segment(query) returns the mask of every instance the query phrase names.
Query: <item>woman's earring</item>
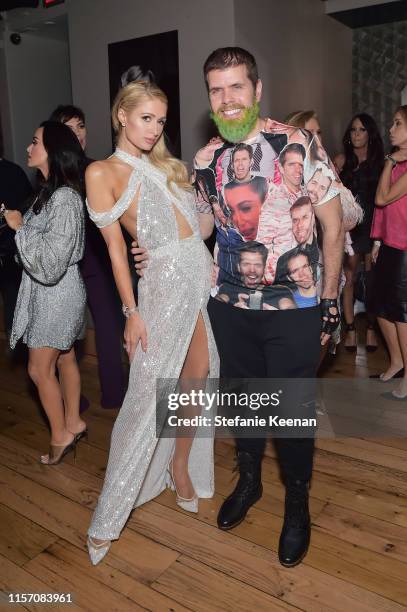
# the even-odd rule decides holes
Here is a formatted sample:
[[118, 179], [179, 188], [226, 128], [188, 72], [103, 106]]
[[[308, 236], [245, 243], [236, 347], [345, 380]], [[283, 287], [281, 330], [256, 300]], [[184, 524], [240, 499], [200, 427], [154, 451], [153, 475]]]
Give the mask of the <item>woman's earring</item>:
[[126, 127], [126, 124], [125, 123], [121, 123], [122, 127]]

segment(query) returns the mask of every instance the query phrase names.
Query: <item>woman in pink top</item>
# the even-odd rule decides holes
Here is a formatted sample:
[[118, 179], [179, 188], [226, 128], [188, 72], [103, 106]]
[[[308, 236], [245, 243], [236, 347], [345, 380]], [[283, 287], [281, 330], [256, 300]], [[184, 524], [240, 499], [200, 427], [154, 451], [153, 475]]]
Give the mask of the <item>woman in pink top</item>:
[[407, 398], [407, 104], [397, 109], [390, 131], [390, 140], [396, 151], [386, 158], [384, 169], [380, 178], [376, 195], [376, 207], [372, 227], [372, 238], [381, 241], [381, 246], [372, 253], [373, 259], [377, 256], [375, 271], [374, 305], [380, 327], [385, 339], [390, 355], [390, 364], [387, 370], [379, 376], [384, 383], [404, 369], [404, 374], [398, 387], [391, 393], [386, 394], [387, 398], [399, 400]]

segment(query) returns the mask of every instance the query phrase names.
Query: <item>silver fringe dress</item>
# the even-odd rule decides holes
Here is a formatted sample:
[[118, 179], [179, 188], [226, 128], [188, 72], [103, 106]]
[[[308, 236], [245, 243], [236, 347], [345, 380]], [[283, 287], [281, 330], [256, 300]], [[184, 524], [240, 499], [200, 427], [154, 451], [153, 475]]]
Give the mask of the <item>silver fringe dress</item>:
[[[137, 209], [137, 234], [139, 245], [148, 249], [149, 261], [138, 286], [138, 303], [140, 315], [146, 324], [148, 347], [145, 354], [138, 345], [130, 370], [128, 390], [112, 431], [110, 453], [103, 488], [88, 532], [91, 537], [112, 540], [118, 538], [133, 508], [139, 506], [157, 496], [170, 484], [167, 467], [174, 450], [175, 439], [156, 437], [156, 379], [178, 379], [189, 347], [199, 314], [202, 313], [207, 332], [210, 366], [209, 377], [217, 377], [219, 365], [217, 351], [206, 308], [210, 293], [210, 282], [212, 259], [200, 235], [198, 218], [192, 194], [177, 189], [175, 197], [167, 188], [165, 175], [151, 164], [146, 157], [136, 158], [118, 149], [114, 155], [133, 167], [127, 187], [119, 200], [109, 212], [97, 213], [88, 207], [90, 217], [98, 227], [104, 227], [118, 220], [129, 207], [140, 188]], [[198, 497], [212, 497], [214, 493], [213, 437], [203, 437], [198, 428], [189, 456], [189, 474]], [[185, 218], [193, 231], [193, 236], [180, 240], [174, 206]]]
[[19, 257], [24, 269], [18, 295], [9, 345], [14, 348], [20, 337], [30, 348], [51, 347], [61, 350], [69, 350], [76, 339], [84, 335], [85, 327], [86, 292], [78, 265], [84, 253], [84, 204], [79, 194], [71, 188], [64, 186], [54, 192], [39, 214], [35, 214], [31, 207], [24, 216], [24, 224], [16, 233], [15, 239]]

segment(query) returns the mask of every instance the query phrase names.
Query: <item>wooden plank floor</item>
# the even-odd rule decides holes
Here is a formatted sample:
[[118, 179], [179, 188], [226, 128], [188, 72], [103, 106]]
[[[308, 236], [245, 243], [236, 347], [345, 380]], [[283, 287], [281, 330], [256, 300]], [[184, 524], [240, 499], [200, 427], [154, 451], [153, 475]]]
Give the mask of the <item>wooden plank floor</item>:
[[[211, 500], [201, 500], [199, 514], [194, 516], [183, 511], [176, 505], [173, 492], [168, 491], [133, 513], [119, 541], [114, 543], [105, 561], [96, 567], [90, 565], [85, 547], [86, 532], [101, 486], [107, 459], [110, 432], [117, 412], [98, 408], [99, 393], [95, 360], [87, 356], [81, 364], [84, 392], [92, 402], [85, 416], [90, 428], [89, 443], [79, 443], [76, 461], [70, 456], [59, 466], [48, 468], [38, 463], [39, 454], [47, 449], [48, 431], [23, 365], [14, 364], [5, 353], [4, 338], [0, 347], [0, 591], [50, 593], [72, 592], [74, 601], [72, 606], [24, 605], [19, 609], [38, 610], [61, 609], [117, 611], [135, 610], [252, 611], [304, 610], [312, 612], [397, 612], [407, 609], [407, 439], [323, 439], [318, 441], [311, 497], [313, 529], [310, 551], [303, 564], [293, 569], [284, 569], [278, 562], [276, 552], [282, 522], [284, 495], [272, 446], [268, 448], [263, 470], [264, 496], [249, 512], [247, 520], [231, 532], [225, 533], [216, 529], [216, 514], [221, 503], [233, 486], [234, 448], [229, 441], [216, 441], [216, 496]], [[333, 377], [365, 376], [381, 371], [385, 362], [384, 348], [368, 356], [361, 345], [356, 356], [342, 351], [325, 369], [323, 375]]]

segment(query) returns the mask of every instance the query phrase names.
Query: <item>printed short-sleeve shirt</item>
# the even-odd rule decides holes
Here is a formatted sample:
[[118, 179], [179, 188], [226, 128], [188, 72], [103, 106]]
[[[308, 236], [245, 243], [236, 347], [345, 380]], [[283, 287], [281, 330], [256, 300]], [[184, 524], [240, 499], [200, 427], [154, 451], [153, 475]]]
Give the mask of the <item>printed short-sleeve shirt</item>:
[[268, 120], [265, 129], [251, 139], [236, 145], [225, 143], [216, 150], [209, 165], [204, 168], [195, 166], [195, 187], [198, 200], [210, 203], [215, 216], [216, 230], [215, 261], [211, 294], [217, 299], [237, 307], [260, 310], [292, 309], [316, 306], [319, 302], [321, 271], [321, 259], [318, 244], [314, 208], [324, 204], [338, 194], [341, 186], [332, 164], [318, 139], [307, 131]]

